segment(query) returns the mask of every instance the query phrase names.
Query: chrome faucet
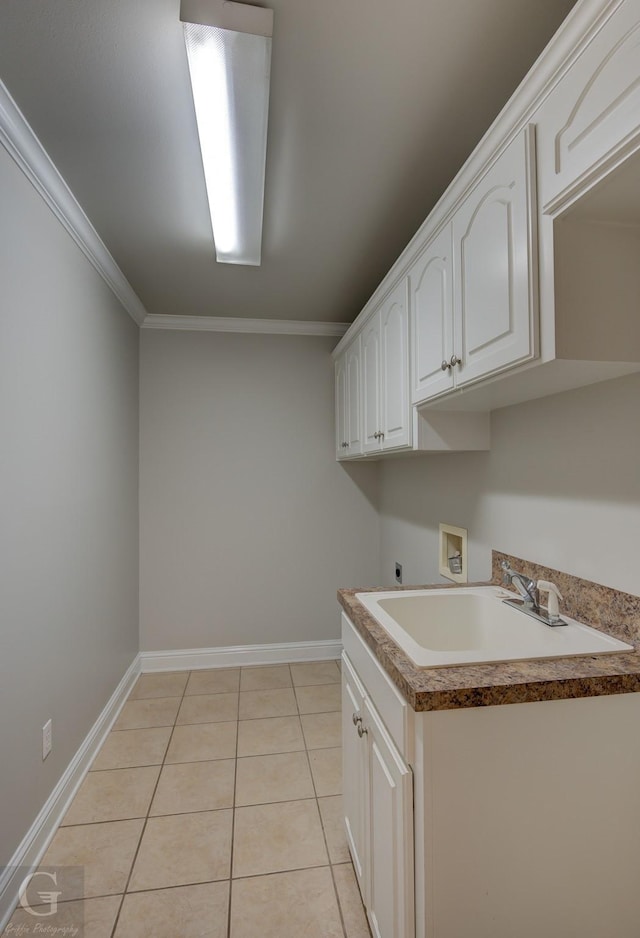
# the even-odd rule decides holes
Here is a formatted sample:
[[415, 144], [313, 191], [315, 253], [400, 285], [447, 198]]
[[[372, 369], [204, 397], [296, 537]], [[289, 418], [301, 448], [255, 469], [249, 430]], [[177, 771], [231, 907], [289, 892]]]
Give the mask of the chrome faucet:
[[513, 570], [505, 559], [501, 564], [503, 572], [503, 582], [505, 586], [513, 584], [518, 592], [521, 599], [505, 599], [504, 602], [517, 608], [550, 626], [566, 625], [565, 621], [557, 614], [557, 601], [556, 604], [556, 614], [542, 610], [540, 606], [540, 599], [539, 588], [552, 589], [559, 597], [559, 592], [553, 584], [541, 581], [537, 582], [523, 574]]
[[505, 559], [501, 564], [503, 571], [503, 582], [505, 586], [513, 584], [520, 595], [525, 606], [538, 614], [540, 608], [539, 597], [539, 593], [535, 581], [523, 574], [513, 570]]

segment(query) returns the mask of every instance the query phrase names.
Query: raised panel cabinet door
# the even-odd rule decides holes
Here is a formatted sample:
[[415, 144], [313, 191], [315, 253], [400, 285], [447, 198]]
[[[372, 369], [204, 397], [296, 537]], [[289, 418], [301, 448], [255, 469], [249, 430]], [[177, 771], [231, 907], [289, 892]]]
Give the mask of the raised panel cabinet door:
[[640, 8], [636, 2], [622, 2], [563, 77], [536, 116], [540, 123], [540, 158], [541, 202], [546, 209], [550, 202], [559, 200], [578, 183], [588, 185], [607, 165], [640, 146]]
[[451, 226], [447, 225], [413, 264], [408, 274], [413, 374], [412, 387], [412, 403], [420, 403], [453, 387], [453, 369], [449, 361], [453, 351], [453, 315]]
[[409, 445], [411, 438], [411, 417], [409, 395], [409, 374], [407, 282], [403, 280], [384, 302], [380, 312], [381, 388], [380, 412], [382, 420], [381, 431], [383, 435], [381, 440], [383, 449]]
[[413, 849], [413, 816], [412, 773], [397, 751], [370, 701], [365, 698], [363, 727], [367, 740], [369, 797], [368, 802], [369, 858], [370, 867], [367, 909], [373, 938], [413, 938], [415, 930]]
[[366, 832], [366, 736], [359, 735], [358, 728], [364, 716], [364, 690], [347, 656], [342, 654], [342, 726], [343, 748], [343, 793], [342, 797], [345, 831], [358, 883], [364, 900], [366, 901], [366, 877], [368, 870]]
[[346, 446], [347, 440], [347, 413], [348, 399], [347, 395], [348, 387], [346, 353], [335, 361], [335, 421], [336, 443], [336, 459], [343, 459], [349, 454]]
[[454, 326], [454, 378], [457, 387], [508, 368], [535, 356], [537, 328], [537, 272], [534, 236], [535, 224], [533, 189], [534, 140], [533, 127], [527, 127], [515, 138], [473, 190], [453, 218], [453, 236], [455, 257]]
[[362, 453], [361, 368], [360, 337], [359, 335], [345, 353], [347, 397], [346, 420], [346, 440], [348, 444], [345, 451], [352, 456]]
[[363, 453], [379, 451], [381, 447], [380, 388], [381, 381], [380, 366], [380, 320], [379, 313], [375, 313], [366, 323], [361, 333], [362, 385], [362, 413]]

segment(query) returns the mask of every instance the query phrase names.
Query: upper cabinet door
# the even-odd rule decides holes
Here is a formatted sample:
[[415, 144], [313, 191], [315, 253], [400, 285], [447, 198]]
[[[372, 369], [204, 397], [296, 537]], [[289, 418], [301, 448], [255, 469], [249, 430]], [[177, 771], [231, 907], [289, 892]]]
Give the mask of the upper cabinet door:
[[339, 357], [335, 363], [335, 420], [336, 442], [336, 456], [338, 460], [344, 458], [347, 454], [346, 450], [347, 436], [347, 417], [348, 397], [347, 382], [346, 353]]
[[357, 336], [344, 354], [345, 362], [347, 400], [346, 413], [346, 434], [345, 439], [348, 445], [344, 449], [349, 456], [354, 456], [362, 453], [361, 404], [361, 369], [360, 336]]
[[578, 183], [588, 185], [608, 169], [608, 164], [640, 147], [640, 13], [636, 2], [625, 2], [620, 4], [562, 79], [535, 116], [540, 128], [540, 169], [541, 205], [546, 208]]
[[534, 148], [533, 127], [528, 127], [517, 136], [472, 191], [452, 219], [456, 283], [454, 302], [454, 370], [456, 386], [461, 386], [531, 358], [536, 354], [537, 309], [536, 268], [534, 245], [533, 176]]
[[406, 280], [403, 280], [392, 292], [383, 303], [380, 314], [381, 388], [381, 442], [384, 449], [409, 445], [411, 438], [410, 408], [409, 397], [409, 382], [408, 317]]
[[361, 334], [362, 390], [362, 415], [363, 453], [379, 451], [381, 447], [380, 428], [380, 385], [381, 381], [380, 368], [380, 320], [379, 313], [375, 313], [365, 325]]
[[410, 269], [408, 276], [412, 356], [412, 403], [419, 403], [437, 394], [447, 391], [453, 387], [453, 369], [449, 362], [453, 351], [453, 310], [451, 226], [447, 225], [431, 243]]

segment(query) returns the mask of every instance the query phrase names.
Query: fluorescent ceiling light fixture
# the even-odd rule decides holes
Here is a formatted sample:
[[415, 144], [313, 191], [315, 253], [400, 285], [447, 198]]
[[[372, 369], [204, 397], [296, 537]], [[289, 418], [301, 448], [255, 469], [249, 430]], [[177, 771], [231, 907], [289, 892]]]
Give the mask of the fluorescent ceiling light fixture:
[[217, 260], [221, 262], [259, 266], [261, 262], [261, 251], [273, 11], [251, 5], [223, 0], [182, 0], [180, 15], [183, 25]]

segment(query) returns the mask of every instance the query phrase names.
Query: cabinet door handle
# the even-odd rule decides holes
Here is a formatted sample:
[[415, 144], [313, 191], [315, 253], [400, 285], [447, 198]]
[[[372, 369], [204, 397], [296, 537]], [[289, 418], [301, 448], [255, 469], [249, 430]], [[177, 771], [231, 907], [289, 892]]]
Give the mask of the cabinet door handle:
[[455, 355], [455, 352], [451, 357], [449, 365], [452, 367], [456, 365], [460, 365], [462, 364], [462, 360]]
[[447, 360], [443, 360], [441, 364], [441, 369], [443, 372], [451, 368], [452, 367], [451, 363], [446, 361]]
[[362, 721], [362, 717], [356, 712], [355, 711], [352, 715], [352, 721], [355, 726], [357, 726]]
[[360, 720], [357, 726], [357, 731], [360, 738], [362, 738], [365, 734], [369, 733], [368, 732], [367, 728], [363, 726], [361, 720]]

